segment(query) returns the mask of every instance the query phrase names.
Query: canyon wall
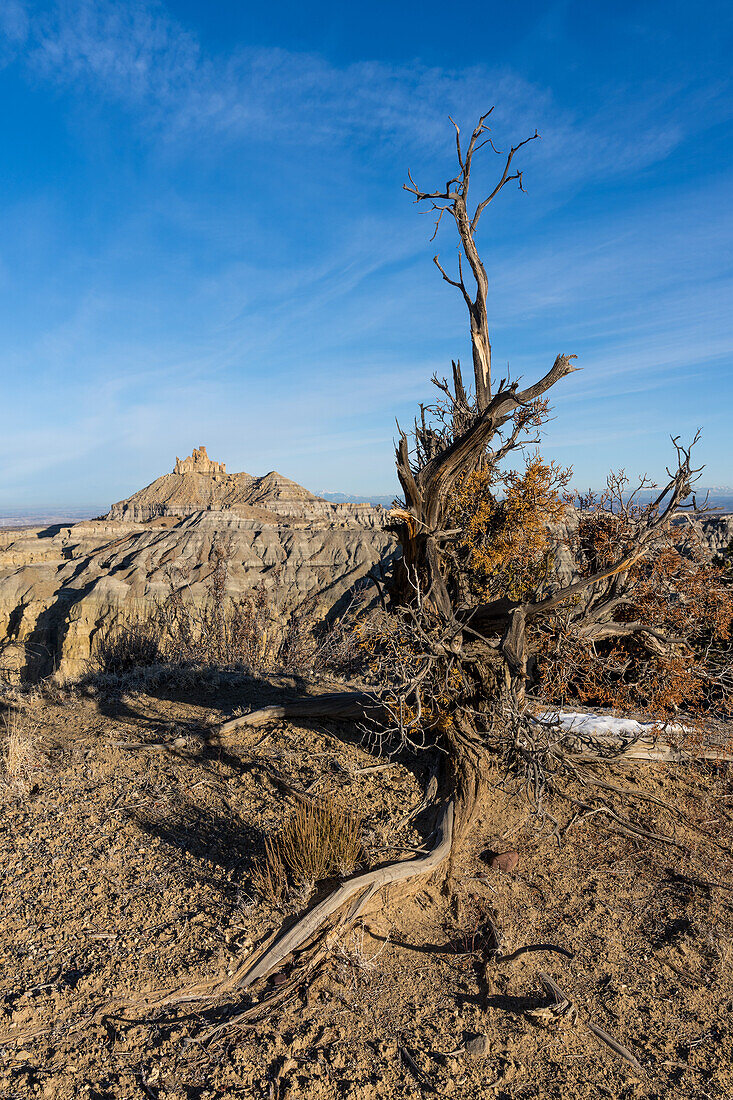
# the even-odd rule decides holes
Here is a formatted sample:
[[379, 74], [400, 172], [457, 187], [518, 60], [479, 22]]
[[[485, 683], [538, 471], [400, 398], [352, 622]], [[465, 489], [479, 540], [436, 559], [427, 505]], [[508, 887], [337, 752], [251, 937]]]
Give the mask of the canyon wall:
[[[349, 599], [349, 594], [377, 563], [386, 562], [396, 551], [395, 537], [385, 529], [386, 511], [366, 504], [331, 504], [274, 471], [258, 479], [246, 473], [226, 474], [223, 464], [210, 462], [204, 448], [198, 448], [198, 459], [177, 460], [178, 472], [167, 474], [112, 508], [105, 518], [68, 525], [0, 532], [0, 679], [22, 675], [30, 678], [54, 674], [61, 680], [78, 676], [87, 670], [97, 637], [114, 623], [146, 616], [176, 586], [184, 585], [187, 599], [206, 600], [217, 555], [226, 547], [228, 595], [235, 599], [264, 583], [275, 605], [284, 611], [311, 600], [322, 617]], [[721, 553], [733, 539], [733, 515], [712, 515], [700, 521], [701, 532], [713, 553]], [[567, 552], [560, 551], [557, 563], [560, 584], [572, 580], [572, 560]]]

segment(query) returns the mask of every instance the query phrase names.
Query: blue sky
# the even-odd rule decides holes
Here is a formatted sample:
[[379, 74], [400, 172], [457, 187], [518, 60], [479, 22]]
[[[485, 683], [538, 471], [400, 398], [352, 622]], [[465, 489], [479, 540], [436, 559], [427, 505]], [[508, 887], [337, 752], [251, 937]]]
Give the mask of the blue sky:
[[[733, 17], [726, 2], [465, 3], [456, 17], [439, 3], [233, 3], [229, 0], [2, 2], [0, 6], [0, 370], [0, 507], [107, 505], [153, 479], [201, 442], [231, 470], [280, 471], [310, 487], [359, 494], [392, 492], [394, 417], [408, 423], [418, 401], [429, 398], [429, 376], [449, 369], [451, 356], [470, 360], [463, 303], [431, 265], [434, 250], [449, 264], [456, 246], [447, 223], [431, 246], [432, 223], [401, 189], [408, 169], [429, 190], [453, 174], [451, 115], [469, 130], [480, 112], [495, 103], [493, 136], [499, 148], [538, 129], [543, 137], [523, 151], [525, 194], [507, 188], [483, 219], [479, 241], [490, 276], [494, 361], [533, 381], [561, 352], [577, 354], [583, 370], [557, 387], [545, 452], [576, 469], [577, 485], [599, 485], [610, 466], [661, 474], [670, 456], [669, 435], [702, 429], [706, 484], [733, 484], [732, 160], [733, 98], [730, 79]], [[473, 187], [489, 185], [498, 165], [486, 156]]]

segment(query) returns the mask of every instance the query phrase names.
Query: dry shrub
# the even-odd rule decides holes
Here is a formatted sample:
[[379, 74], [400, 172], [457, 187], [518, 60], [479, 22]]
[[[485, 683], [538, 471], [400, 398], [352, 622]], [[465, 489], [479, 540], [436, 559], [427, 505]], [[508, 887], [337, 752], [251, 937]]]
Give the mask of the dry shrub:
[[173, 587], [163, 610], [163, 627], [171, 642], [172, 660], [244, 667], [255, 673], [274, 671], [301, 674], [327, 670], [343, 674], [354, 672], [361, 656], [353, 636], [353, 624], [367, 600], [373, 584], [366, 577], [355, 584], [350, 601], [335, 621], [319, 619], [317, 597], [311, 597], [286, 610], [288, 598], [276, 599], [279, 572], [273, 573], [273, 587], [267, 587], [263, 581], [249, 593], [236, 599], [227, 595], [227, 582], [232, 543], [226, 536], [215, 539], [212, 554], [214, 563], [208, 586], [208, 599], [202, 602], [185, 601], [182, 594], [186, 586]]
[[256, 673], [271, 668], [278, 649], [277, 639], [278, 625], [270, 595], [263, 583], [253, 591], [235, 600], [222, 591], [210, 592], [208, 598], [199, 602], [186, 598], [179, 592], [172, 593], [156, 612], [164, 640], [163, 650], [166, 663], [175, 664], [217, 665], [224, 667], [243, 667]]
[[[567, 487], [572, 471], [561, 467], [553, 461], [547, 462], [536, 452], [527, 458], [523, 472], [512, 471], [499, 475], [495, 468], [483, 467], [468, 474], [458, 485], [452, 499], [448, 525], [460, 528], [461, 534], [456, 545], [455, 571], [469, 587], [471, 595], [483, 600], [504, 596], [513, 599], [524, 599], [540, 586], [552, 563], [556, 544], [551, 527], [561, 521], [568, 506], [561, 493]], [[496, 492], [504, 493], [500, 500]]]
[[194, 594], [191, 587], [191, 570], [184, 566], [168, 569], [168, 595], [153, 607], [145, 620], [121, 621], [97, 636], [93, 652], [93, 668], [96, 673], [127, 676], [135, 670], [163, 666], [168, 669], [219, 668], [242, 670], [255, 675], [277, 672], [305, 674], [326, 670], [342, 674], [353, 672], [361, 656], [351, 626], [372, 585], [366, 580], [355, 586], [353, 597], [336, 622], [319, 621], [317, 601], [314, 597], [284, 611], [288, 599], [277, 596], [277, 573], [271, 587], [262, 582], [245, 595], [231, 596], [228, 590], [229, 563], [232, 551], [231, 537], [216, 536], [211, 551], [212, 567], [203, 593]]
[[[628, 572], [623, 599], [614, 616], [615, 622], [650, 624], [657, 634], [641, 633], [598, 641], [583, 636], [574, 628], [572, 607], [561, 613], [539, 636], [538, 653], [542, 692], [556, 703], [565, 704], [573, 698], [586, 705], [641, 711], [667, 718], [682, 709], [695, 716], [714, 710], [726, 716], [733, 712], [733, 702], [730, 648], [733, 623], [733, 589], [724, 569], [712, 561], [694, 534], [673, 528], [652, 554], [636, 563]], [[580, 572], [601, 568], [630, 538], [628, 518], [597, 512], [581, 517], [574, 548]]]
[[379, 963], [391, 944], [390, 929], [377, 948], [373, 950], [373, 939], [366, 931], [363, 923], [359, 922], [356, 926], [348, 926], [335, 940], [334, 947], [335, 961], [342, 985], [349, 987], [353, 1004], [364, 1000], [366, 1008], [383, 981], [383, 970]]
[[5, 774], [8, 780], [21, 788], [28, 788], [46, 764], [46, 757], [40, 741], [37, 723], [33, 723], [26, 715], [13, 710], [4, 716], [4, 734], [3, 763]]
[[183, 668], [208, 666], [243, 669], [255, 674], [276, 667], [282, 646], [281, 632], [270, 596], [263, 584], [252, 592], [234, 601], [219, 589], [199, 602], [179, 590], [172, 590], [167, 598], [152, 608], [147, 618], [130, 621], [120, 620], [96, 637], [92, 657], [95, 672], [121, 677], [136, 670], [161, 665]]
[[202, 600], [195, 600], [185, 588], [172, 586], [169, 596], [151, 610], [148, 619], [129, 622], [123, 620], [96, 636], [92, 659], [94, 672], [124, 677], [135, 670], [162, 666], [179, 669], [208, 667], [243, 670], [254, 675], [276, 672], [306, 674], [327, 670], [340, 674], [353, 673], [362, 657], [353, 632], [354, 611], [365, 599], [365, 589], [359, 589], [348, 608], [335, 623], [317, 621], [315, 600], [305, 601], [285, 615], [278, 612], [273, 592], [262, 583], [249, 593], [234, 599], [217, 583]]
[[150, 667], [161, 662], [161, 640], [156, 617], [151, 619], [117, 624], [96, 636], [94, 647], [94, 659], [97, 669], [102, 672], [114, 675], [124, 675], [136, 669]]
[[361, 818], [332, 799], [328, 798], [318, 803], [300, 804], [291, 815], [280, 837], [280, 845], [284, 861], [296, 882], [312, 884], [334, 873], [347, 874], [353, 871], [361, 855]]
[[278, 844], [269, 838], [265, 839], [265, 854], [263, 858], [255, 862], [252, 873], [252, 884], [259, 894], [269, 902], [278, 907], [282, 905], [287, 889], [287, 877]]
[[253, 884], [259, 893], [275, 904], [281, 904], [287, 888], [288, 878], [296, 886], [311, 888], [317, 882], [334, 874], [346, 875], [352, 872], [363, 855], [361, 836], [361, 818], [328, 796], [318, 803], [305, 803], [297, 806], [276, 838], [265, 840], [265, 856], [254, 865]]

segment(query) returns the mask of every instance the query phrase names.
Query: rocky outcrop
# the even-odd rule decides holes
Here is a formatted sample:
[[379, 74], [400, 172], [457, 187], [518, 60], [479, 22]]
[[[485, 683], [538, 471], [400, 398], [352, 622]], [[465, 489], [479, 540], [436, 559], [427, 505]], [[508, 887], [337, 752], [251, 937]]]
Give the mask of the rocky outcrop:
[[162, 476], [128, 498], [113, 505], [106, 518], [112, 520], [144, 523], [158, 517], [185, 517], [203, 510], [234, 511], [244, 517], [265, 522], [277, 522], [283, 518], [304, 523], [323, 522], [336, 526], [382, 528], [385, 521], [385, 510], [366, 503], [334, 503], [314, 495], [295, 482], [274, 471], [258, 478], [245, 472], [226, 474], [224, 464], [210, 461], [203, 446], [194, 450], [192, 456], [184, 460], [177, 459], [173, 472]]
[[9, 533], [0, 546], [0, 679], [4, 668], [33, 677], [55, 672], [60, 680], [78, 675], [87, 668], [97, 634], [115, 622], [143, 617], [184, 578], [187, 599], [206, 599], [216, 558], [224, 546], [227, 560], [227, 594], [234, 599], [263, 584], [271, 593], [274, 607], [286, 610], [307, 600], [315, 604], [317, 614], [325, 615], [340, 603], [377, 562], [395, 552], [395, 538], [383, 529], [386, 512], [368, 505], [334, 504], [314, 496], [296, 483], [274, 472], [257, 479], [246, 473], [226, 474], [223, 464], [211, 462], [202, 446], [188, 459], [176, 461], [176, 469], [112, 508], [103, 519]]
[[177, 457], [173, 473], [180, 474], [186, 474], [195, 473], [206, 474], [216, 477], [224, 476], [226, 472], [225, 464], [210, 460], [207, 454], [206, 447], [202, 445], [198, 448], [194, 448], [191, 456], [182, 460]]
[[50, 535], [44, 531], [26, 532], [0, 553], [0, 665], [32, 677], [56, 673], [60, 680], [76, 676], [87, 668], [96, 635], [115, 622], [143, 617], [184, 578], [187, 599], [206, 599], [218, 548], [227, 548], [227, 594], [235, 599], [262, 584], [271, 592], [274, 606], [285, 610], [312, 599], [322, 617], [339, 604], [377, 562], [395, 552], [392, 535], [377, 529], [315, 524], [267, 523], [229, 511], [211, 510], [178, 519], [168, 517], [145, 524], [106, 520], [81, 523]]
[[[0, 540], [0, 680], [8, 669], [31, 676], [53, 673], [63, 680], [85, 672], [97, 635], [116, 622], [144, 617], [183, 578], [188, 599], [206, 599], [217, 554], [226, 548], [228, 595], [235, 599], [263, 584], [271, 592], [274, 605], [285, 610], [311, 599], [322, 616], [340, 604], [374, 565], [396, 553], [395, 538], [384, 529], [385, 511], [366, 504], [334, 504], [312, 495], [304, 488], [274, 472], [257, 479], [247, 474], [225, 474], [224, 469], [201, 472], [202, 457], [194, 469], [168, 474], [112, 508], [104, 519], [5, 532]], [[720, 553], [733, 539], [733, 515], [712, 515], [701, 520], [701, 530], [713, 553]], [[556, 561], [561, 584], [572, 579], [572, 560], [563, 550]]]
[[699, 521], [701, 531], [705, 541], [715, 555], [721, 555], [733, 544], [733, 514], [719, 514], [711, 513]]

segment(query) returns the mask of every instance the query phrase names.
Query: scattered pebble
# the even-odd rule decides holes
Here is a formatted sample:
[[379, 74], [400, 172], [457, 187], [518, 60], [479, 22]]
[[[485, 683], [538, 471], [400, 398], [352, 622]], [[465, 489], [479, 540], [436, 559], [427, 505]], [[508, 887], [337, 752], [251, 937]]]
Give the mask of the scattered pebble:
[[469, 1037], [465, 1042], [465, 1048], [466, 1052], [473, 1057], [485, 1057], [489, 1051], [489, 1041], [487, 1035], [480, 1033]]
[[493, 853], [488, 860], [489, 867], [493, 870], [509, 872], [514, 871], [518, 865], [519, 861], [519, 853], [513, 850], [500, 853]]

